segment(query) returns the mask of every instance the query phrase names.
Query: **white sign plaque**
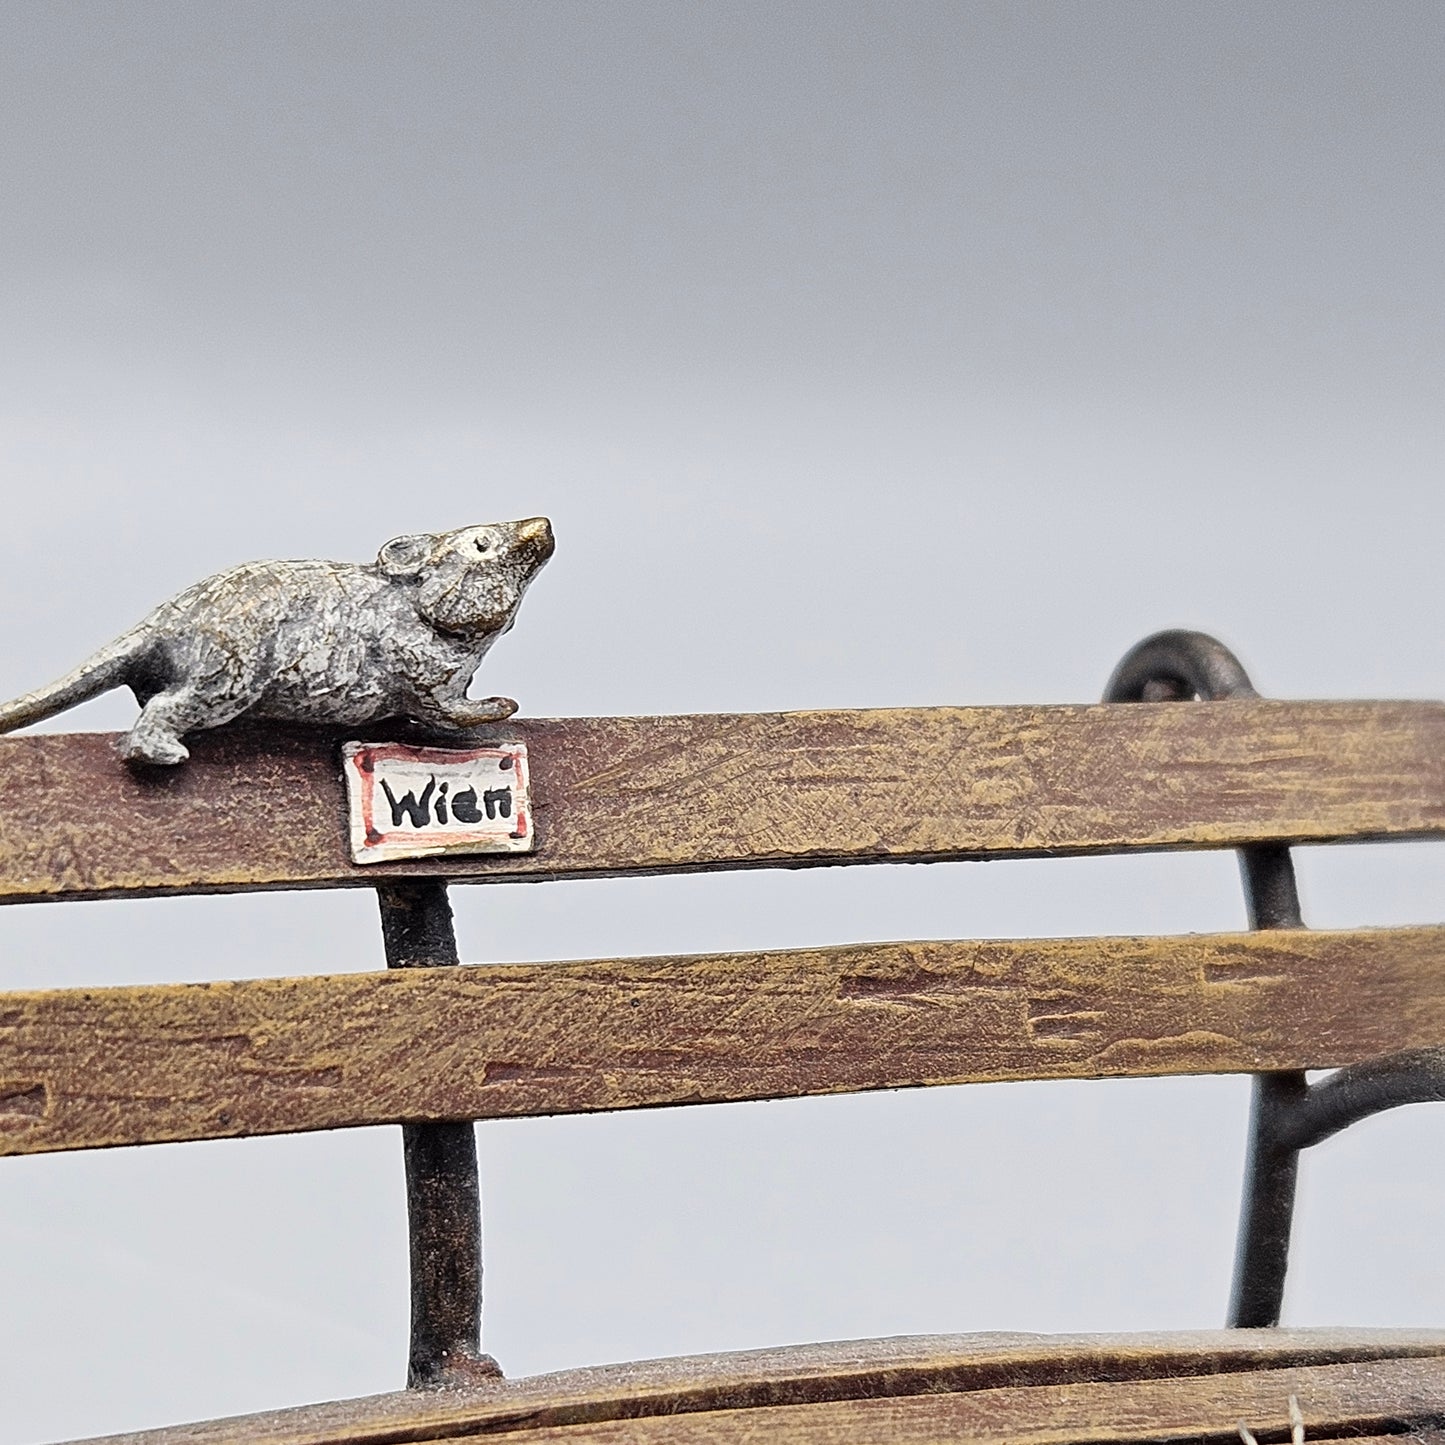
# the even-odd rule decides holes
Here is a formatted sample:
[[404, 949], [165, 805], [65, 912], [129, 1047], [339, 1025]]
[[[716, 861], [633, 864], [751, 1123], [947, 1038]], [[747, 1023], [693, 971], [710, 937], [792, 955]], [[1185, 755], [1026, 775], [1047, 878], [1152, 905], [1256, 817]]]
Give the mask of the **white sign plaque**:
[[519, 743], [463, 749], [430, 748], [394, 743], [347, 742], [343, 747], [343, 766], [348, 794], [352, 859], [359, 864], [451, 853], [526, 852], [535, 846], [525, 744]]

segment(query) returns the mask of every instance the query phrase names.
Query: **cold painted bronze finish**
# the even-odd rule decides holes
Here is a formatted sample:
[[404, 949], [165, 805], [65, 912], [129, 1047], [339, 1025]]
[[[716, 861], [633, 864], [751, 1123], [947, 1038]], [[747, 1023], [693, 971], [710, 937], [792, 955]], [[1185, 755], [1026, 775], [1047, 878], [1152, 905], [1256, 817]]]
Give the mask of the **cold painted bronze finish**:
[[311, 560], [254, 562], [229, 569], [188, 588], [58, 682], [0, 706], [0, 733], [30, 725], [113, 688], [129, 686], [142, 706], [141, 716], [118, 744], [123, 758], [150, 765], [176, 765], [190, 756], [182, 735], [247, 718], [349, 727], [400, 717], [456, 730], [496, 722], [517, 711], [510, 698], [469, 699], [467, 686], [493, 642], [511, 627], [524, 592], [555, 549], [550, 523], [543, 517], [391, 539], [370, 565]]

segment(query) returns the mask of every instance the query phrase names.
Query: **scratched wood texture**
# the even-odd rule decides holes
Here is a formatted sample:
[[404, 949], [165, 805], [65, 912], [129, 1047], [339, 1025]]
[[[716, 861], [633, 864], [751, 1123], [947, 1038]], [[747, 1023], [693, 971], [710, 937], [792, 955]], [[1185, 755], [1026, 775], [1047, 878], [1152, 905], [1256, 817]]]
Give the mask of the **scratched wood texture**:
[[[900, 1337], [605, 1366], [454, 1390], [397, 1393], [107, 1438], [111, 1445], [388, 1445], [407, 1440], [453, 1441], [511, 1435], [569, 1440], [652, 1438], [842, 1442], [916, 1438], [931, 1404], [941, 1407], [933, 1439], [1062, 1441], [1192, 1438], [1237, 1445], [1240, 1417], [1265, 1441], [1287, 1439], [1288, 1396], [1296, 1394], [1314, 1445], [1349, 1429], [1357, 1438], [1378, 1427], [1399, 1445], [1412, 1438], [1436, 1440], [1428, 1426], [1445, 1412], [1445, 1331], [1283, 1329], [1088, 1336], [993, 1335]], [[891, 1433], [911, 1408], [913, 1435]]]
[[384, 876], [443, 875], [474, 881], [873, 861], [1031, 855], [1445, 834], [1445, 704], [1239, 701], [1201, 704], [986, 708], [526, 721], [490, 731], [486, 737], [522, 740], [531, 751], [538, 844], [535, 854], [355, 866], [348, 858], [337, 737], [279, 728], [197, 735], [192, 760], [179, 768], [131, 771], [114, 756], [110, 734], [31, 735], [0, 739], [0, 901], [374, 883]]
[[413, 1121], [555, 1114], [980, 1081], [1153, 1075], [1334, 1067], [1405, 1049], [1445, 1044], [1445, 927], [1346, 932], [1300, 931], [1208, 936], [882, 944], [772, 953], [447, 969], [0, 995], [0, 1153], [24, 1153]]
[[634, 1419], [524, 1431], [531, 1445], [599, 1445], [603, 1442], [634, 1445], [757, 1445], [759, 1439], [813, 1445], [937, 1445], [941, 1440], [960, 1445], [1075, 1445], [1079, 1442], [1239, 1441], [1238, 1421], [1259, 1421], [1267, 1438], [1287, 1438], [1289, 1396], [1296, 1395], [1309, 1441], [1394, 1433], [1408, 1420], [1434, 1427], [1445, 1409], [1445, 1360], [1391, 1361], [1112, 1384], [1006, 1387], [988, 1391], [866, 1399]]

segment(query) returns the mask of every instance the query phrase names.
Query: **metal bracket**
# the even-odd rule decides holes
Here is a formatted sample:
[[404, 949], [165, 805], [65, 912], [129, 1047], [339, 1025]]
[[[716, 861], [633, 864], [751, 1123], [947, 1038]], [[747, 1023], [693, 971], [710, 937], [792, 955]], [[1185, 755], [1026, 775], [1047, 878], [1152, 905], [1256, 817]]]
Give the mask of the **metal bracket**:
[[[500, 1366], [480, 1349], [482, 1285], [480, 1198], [474, 1124], [470, 1121], [402, 1125], [410, 1241], [411, 1314], [408, 1388], [453, 1386], [501, 1377]], [[379, 885], [378, 892], [386, 957], [389, 968], [446, 967], [459, 965], [452, 913], [444, 881], [428, 879]]]
[[[1445, 1048], [1407, 1052], [1341, 1069], [1311, 1086], [1303, 1072], [1278, 1072], [1255, 1075], [1251, 1128], [1228, 1320], [1230, 1327], [1270, 1327], [1279, 1324], [1287, 1269], [1300, 1151], [1375, 1113], [1408, 1103], [1445, 1101]], [[1106, 687], [1105, 702], [1248, 699], [1258, 695], [1237, 658], [1217, 640], [1196, 631], [1165, 631], [1142, 641], [1123, 658]], [[1255, 845], [1238, 850], [1252, 929], [1303, 928], [1295, 875], [1288, 846]]]

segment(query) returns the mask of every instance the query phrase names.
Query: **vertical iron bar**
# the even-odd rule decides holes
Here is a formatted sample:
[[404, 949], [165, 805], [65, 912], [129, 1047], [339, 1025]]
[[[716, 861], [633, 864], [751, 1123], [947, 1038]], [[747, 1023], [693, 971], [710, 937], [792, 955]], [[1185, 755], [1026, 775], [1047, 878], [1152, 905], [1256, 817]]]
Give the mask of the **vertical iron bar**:
[[[1308, 1088], [1304, 1072], [1290, 1071], [1255, 1075], [1250, 1138], [1237, 1240], [1228, 1324], [1232, 1327], [1271, 1327], [1279, 1324], [1287, 1270], [1297, 1178], [1299, 1150], [1284, 1143], [1285, 1124]], [[1263, 930], [1302, 927], [1302, 918], [1290, 849], [1281, 845], [1258, 845], [1239, 851], [1251, 928]]]
[[[412, 1388], [462, 1383], [500, 1376], [498, 1365], [480, 1349], [482, 1267], [479, 1188], [474, 1125], [470, 1121], [402, 1125], [409, 1222], [411, 1315], [408, 1386]], [[391, 968], [456, 966], [459, 960], [446, 883], [426, 878], [377, 886], [387, 964]]]
[[[1294, 1105], [1308, 1090], [1304, 1072], [1278, 1072], [1255, 1075], [1250, 1143], [1236, 1249], [1229, 1318], [1232, 1327], [1274, 1326], [1279, 1322], [1288, 1260], [1299, 1150], [1285, 1145], [1285, 1126]], [[1181, 630], [1159, 633], [1136, 645], [1119, 664], [1106, 688], [1105, 701], [1124, 702], [1183, 700], [1195, 697], [1208, 701], [1258, 696], [1242, 666], [1228, 649], [1206, 634]], [[1269, 844], [1242, 848], [1239, 855], [1251, 927], [1258, 930], [1303, 927], [1293, 864], [1288, 846]]]

